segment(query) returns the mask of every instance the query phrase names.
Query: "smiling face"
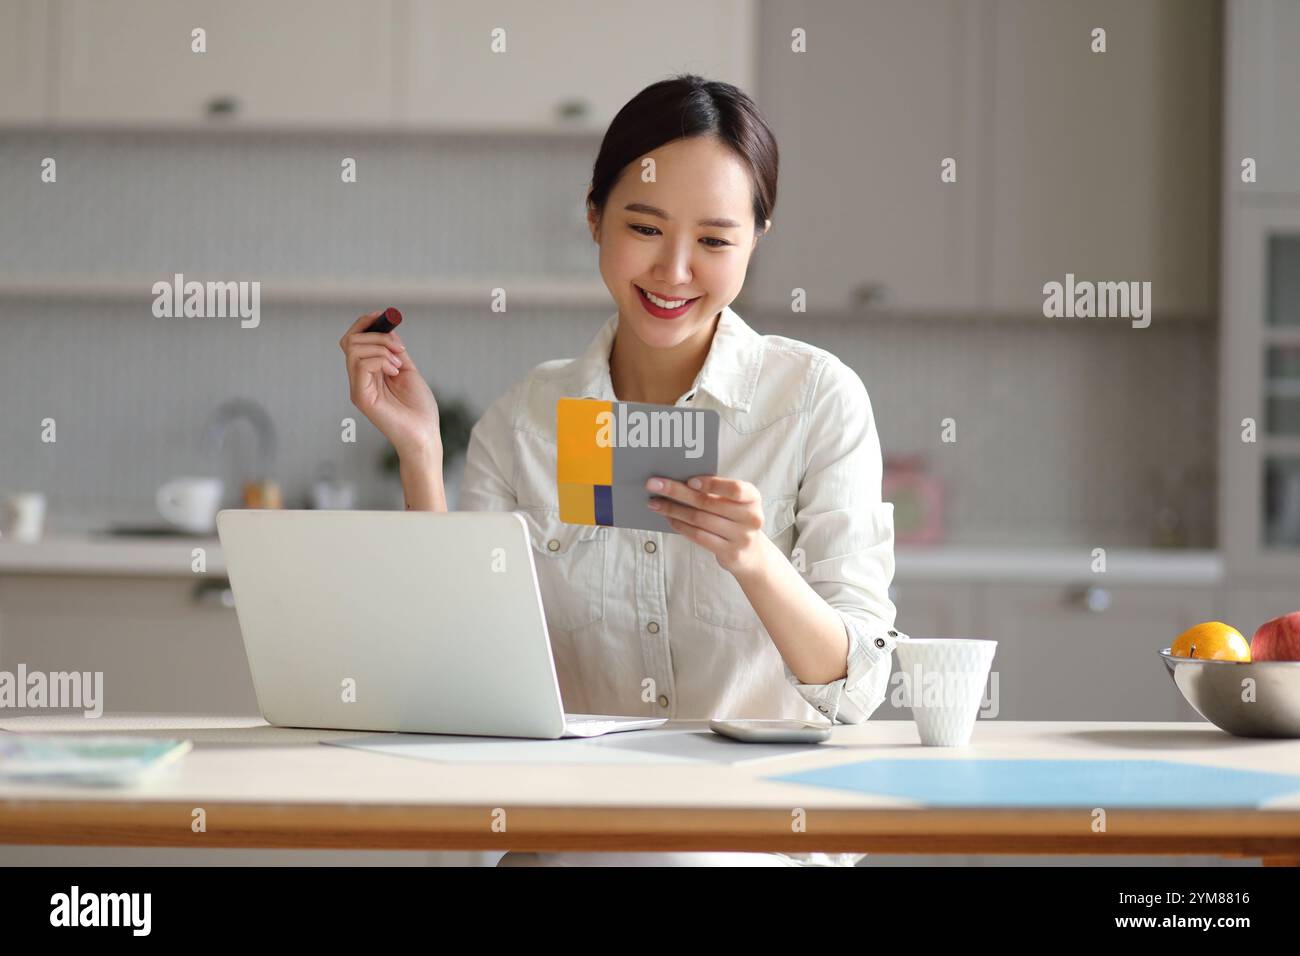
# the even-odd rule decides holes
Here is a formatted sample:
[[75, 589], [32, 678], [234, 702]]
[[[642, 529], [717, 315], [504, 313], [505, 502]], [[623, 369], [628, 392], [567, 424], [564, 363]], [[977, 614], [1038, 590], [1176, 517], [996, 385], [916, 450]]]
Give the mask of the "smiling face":
[[[741, 291], [752, 252], [757, 243], [753, 209], [753, 183], [744, 163], [725, 145], [710, 136], [697, 136], [670, 142], [628, 165], [611, 191], [599, 222], [592, 210], [588, 221], [599, 248], [600, 275], [618, 305], [620, 329], [629, 328], [642, 343], [653, 348], [671, 348], [711, 330], [715, 316]], [[655, 182], [642, 182], [643, 159], [653, 158]]]

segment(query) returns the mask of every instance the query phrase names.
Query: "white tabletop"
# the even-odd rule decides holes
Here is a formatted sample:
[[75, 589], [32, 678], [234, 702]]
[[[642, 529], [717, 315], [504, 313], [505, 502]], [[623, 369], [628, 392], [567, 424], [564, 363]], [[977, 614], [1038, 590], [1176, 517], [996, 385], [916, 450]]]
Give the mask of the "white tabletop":
[[[1063, 722], [977, 721], [971, 744], [962, 748], [922, 748], [911, 721], [880, 721], [834, 726], [832, 738], [809, 753], [730, 765], [700, 762], [644, 765], [442, 763], [323, 745], [321, 741], [362, 736], [364, 732], [277, 728], [256, 717], [139, 715], [106, 716], [93, 720], [73, 715], [0, 719], [0, 730], [16, 732], [117, 733], [189, 738], [195, 749], [151, 781], [125, 788], [108, 789], [0, 782], [0, 798], [106, 801], [217, 801], [285, 803], [650, 807], [782, 808], [791, 806], [904, 808], [917, 805], [909, 800], [757, 779], [871, 757], [926, 760], [939, 758], [1066, 759], [1163, 759], [1250, 770], [1300, 773], [1300, 741], [1235, 738], [1203, 722]], [[664, 729], [707, 731], [707, 721], [670, 721]], [[1271, 802], [1268, 809], [1300, 809], [1299, 794]]]

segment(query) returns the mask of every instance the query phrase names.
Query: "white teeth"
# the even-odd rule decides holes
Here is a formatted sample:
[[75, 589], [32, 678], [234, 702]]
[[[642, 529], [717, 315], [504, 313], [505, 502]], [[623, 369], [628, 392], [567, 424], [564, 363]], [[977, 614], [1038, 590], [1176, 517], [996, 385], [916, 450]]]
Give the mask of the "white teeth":
[[642, 288], [642, 291], [650, 301], [662, 308], [671, 309], [678, 308], [690, 300], [666, 300], [652, 294]]

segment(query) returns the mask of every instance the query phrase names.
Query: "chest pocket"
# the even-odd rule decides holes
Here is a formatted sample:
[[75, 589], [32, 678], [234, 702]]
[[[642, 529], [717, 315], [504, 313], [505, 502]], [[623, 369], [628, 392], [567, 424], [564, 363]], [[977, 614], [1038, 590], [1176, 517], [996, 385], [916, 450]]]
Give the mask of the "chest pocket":
[[[691, 602], [695, 617], [705, 623], [732, 630], [747, 630], [759, 627], [761, 623], [748, 598], [732, 574], [721, 567], [712, 553], [701, 546], [693, 546], [692, 551], [691, 576], [692, 597]], [[786, 556], [790, 556], [794, 537], [795, 497], [764, 499], [764, 531]]]
[[603, 619], [605, 571], [608, 529], [598, 526], [576, 525], [562, 522], [555, 511], [547, 509], [519, 509], [527, 522], [548, 628], [572, 631]]

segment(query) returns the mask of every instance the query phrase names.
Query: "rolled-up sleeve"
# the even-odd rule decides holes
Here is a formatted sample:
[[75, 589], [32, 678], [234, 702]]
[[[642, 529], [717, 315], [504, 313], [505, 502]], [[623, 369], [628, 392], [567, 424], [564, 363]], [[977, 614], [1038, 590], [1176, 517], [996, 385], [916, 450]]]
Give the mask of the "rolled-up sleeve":
[[884, 700], [892, 667], [892, 649], [906, 636], [895, 628], [896, 609], [888, 594], [894, 571], [893, 504], [882, 501], [882, 450], [867, 389], [857, 373], [833, 356], [827, 357], [814, 388], [802, 454], [804, 469], [797, 496], [795, 553], [806, 581], [842, 618], [848, 639], [846, 677], [826, 684], [802, 684], [786, 664], [786, 678], [815, 709], [837, 723], [859, 723], [866, 720]]
[[513, 413], [521, 391], [516, 387], [509, 390], [492, 404], [471, 430], [457, 508], [462, 511], [514, 511], [518, 505], [516, 489], [516, 454], [514, 444]]

